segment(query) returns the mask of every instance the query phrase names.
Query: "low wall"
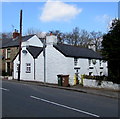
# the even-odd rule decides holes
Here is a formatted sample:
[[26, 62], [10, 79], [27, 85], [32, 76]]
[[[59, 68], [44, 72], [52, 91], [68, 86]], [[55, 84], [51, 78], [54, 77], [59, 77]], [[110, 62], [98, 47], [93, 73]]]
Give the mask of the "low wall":
[[112, 82], [108, 81], [103, 81], [88, 79], [83, 79], [83, 86], [87, 87], [100, 88], [109, 89], [116, 90], [120, 91], [120, 84], [116, 84]]

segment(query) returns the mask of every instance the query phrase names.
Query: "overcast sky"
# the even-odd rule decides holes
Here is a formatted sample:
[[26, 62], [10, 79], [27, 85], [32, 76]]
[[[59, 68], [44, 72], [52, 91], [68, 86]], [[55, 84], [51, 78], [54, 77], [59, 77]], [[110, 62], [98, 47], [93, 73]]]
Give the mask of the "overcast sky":
[[60, 0], [55, 1], [51, 0], [49, 0], [45, 2], [3, 2], [2, 5], [2, 32], [12, 32], [15, 28], [19, 30], [19, 19], [20, 9], [24, 10], [23, 11], [23, 34], [30, 28], [39, 29], [40, 31], [47, 32], [53, 30], [59, 30], [62, 32], [68, 32], [72, 31], [73, 28], [78, 27], [81, 29], [84, 29], [88, 31], [99, 31], [103, 32], [103, 33], [108, 31], [108, 26], [111, 20], [115, 18], [118, 18], [118, 2], [70, 2], [65, 2], [64, 0], [60, 1]]

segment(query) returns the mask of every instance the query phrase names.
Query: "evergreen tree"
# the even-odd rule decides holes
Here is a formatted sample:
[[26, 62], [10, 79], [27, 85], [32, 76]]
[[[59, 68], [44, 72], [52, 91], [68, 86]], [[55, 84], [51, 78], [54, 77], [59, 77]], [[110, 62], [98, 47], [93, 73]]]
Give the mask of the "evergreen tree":
[[108, 71], [110, 79], [114, 82], [120, 83], [120, 21], [119, 19], [115, 19], [115, 21], [114, 19], [110, 28], [110, 31], [106, 34], [103, 36], [102, 47], [103, 47], [102, 52], [102, 53], [105, 57], [107, 61], [108, 59]]

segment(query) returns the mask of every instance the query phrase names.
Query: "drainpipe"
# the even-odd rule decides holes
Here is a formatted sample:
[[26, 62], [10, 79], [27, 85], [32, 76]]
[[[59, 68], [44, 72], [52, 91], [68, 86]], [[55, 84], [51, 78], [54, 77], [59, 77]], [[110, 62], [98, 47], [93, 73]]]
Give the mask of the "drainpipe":
[[35, 58], [34, 61], [34, 81], [35, 79], [35, 69], [36, 71], [35, 64]]

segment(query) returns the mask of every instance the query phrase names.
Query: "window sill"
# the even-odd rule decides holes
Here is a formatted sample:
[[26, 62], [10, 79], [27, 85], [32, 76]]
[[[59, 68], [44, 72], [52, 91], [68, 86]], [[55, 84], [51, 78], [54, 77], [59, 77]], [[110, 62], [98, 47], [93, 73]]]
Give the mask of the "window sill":
[[89, 69], [93, 69], [94, 67], [93, 66], [89, 66]]
[[100, 69], [103, 69], [103, 66], [101, 66]]
[[32, 73], [30, 72], [25, 72], [28, 73]]

